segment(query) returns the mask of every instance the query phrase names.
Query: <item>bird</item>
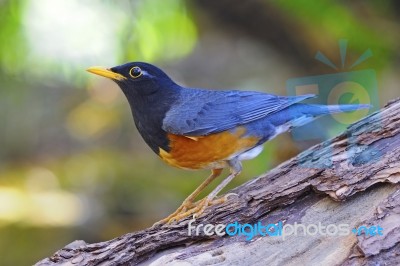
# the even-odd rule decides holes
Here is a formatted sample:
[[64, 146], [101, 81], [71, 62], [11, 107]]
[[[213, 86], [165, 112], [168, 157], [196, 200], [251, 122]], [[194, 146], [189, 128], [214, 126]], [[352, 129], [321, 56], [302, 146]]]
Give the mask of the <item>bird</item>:
[[[113, 80], [120, 88], [126, 97], [131, 109], [134, 123], [139, 133], [147, 144], [163, 161], [172, 166], [184, 169], [193, 170], [207, 169], [211, 171], [210, 175], [194, 190], [172, 214], [156, 223], [155, 225], [170, 224], [191, 216], [195, 218], [200, 217], [209, 206], [227, 201], [229, 197], [216, 198], [219, 192], [242, 171], [242, 161], [252, 159], [259, 155], [263, 148], [263, 144], [280, 134], [306, 124], [321, 116], [335, 113], [346, 112], [369, 108], [370, 104], [324, 105], [301, 103], [306, 100], [317, 96], [313, 94], [308, 94], [292, 96], [281, 96], [263, 92], [240, 90], [218, 90], [186, 87], [179, 85], [162, 70], [156, 66], [145, 62], [131, 62], [109, 68], [95, 66], [89, 67], [87, 71]], [[225, 168], [229, 168], [229, 173], [204, 199], [194, 202], [198, 195], [214, 180], [219, 176]]]

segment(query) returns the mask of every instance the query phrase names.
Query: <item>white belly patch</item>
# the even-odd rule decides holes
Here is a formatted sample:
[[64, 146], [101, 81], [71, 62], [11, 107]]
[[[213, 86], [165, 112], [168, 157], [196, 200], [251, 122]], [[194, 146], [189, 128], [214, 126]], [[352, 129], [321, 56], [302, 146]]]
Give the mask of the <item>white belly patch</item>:
[[240, 161], [244, 160], [248, 160], [252, 159], [256, 157], [262, 152], [263, 148], [263, 146], [261, 145], [259, 145], [243, 153], [242, 153], [238, 156], [238, 160]]

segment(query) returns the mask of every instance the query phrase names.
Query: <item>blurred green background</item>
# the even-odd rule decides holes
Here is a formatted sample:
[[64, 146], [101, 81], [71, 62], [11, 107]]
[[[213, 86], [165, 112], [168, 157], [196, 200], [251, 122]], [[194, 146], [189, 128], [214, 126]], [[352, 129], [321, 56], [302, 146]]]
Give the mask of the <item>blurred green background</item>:
[[[399, 96], [400, 6], [398, 1], [278, 1], [256, 0], [245, 1], [179, 0], [98, 1], [92, 0], [0, 0], [0, 265], [29, 265], [43, 258], [76, 239], [82, 239], [88, 242], [104, 241], [128, 232], [147, 227], [175, 210], [183, 200], [208, 175], [208, 171], [191, 172], [169, 167], [159, 160], [143, 142], [133, 124], [129, 107], [124, 96], [112, 81], [88, 73], [84, 70], [91, 65], [113, 66], [129, 61], [148, 61], [161, 67], [178, 82], [186, 86], [256, 90], [286, 95], [285, 83], [288, 78], [334, 73], [333, 69], [314, 59], [316, 52], [321, 50], [334, 64], [341, 65], [337, 40], [348, 39], [348, 47], [346, 65], [350, 65], [369, 47], [374, 55], [355, 69], [372, 68], [377, 72], [380, 104]], [[263, 154], [256, 159], [244, 163], [244, 171], [229, 187], [236, 186], [295, 155], [308, 146], [295, 144], [288, 133], [266, 144]]]

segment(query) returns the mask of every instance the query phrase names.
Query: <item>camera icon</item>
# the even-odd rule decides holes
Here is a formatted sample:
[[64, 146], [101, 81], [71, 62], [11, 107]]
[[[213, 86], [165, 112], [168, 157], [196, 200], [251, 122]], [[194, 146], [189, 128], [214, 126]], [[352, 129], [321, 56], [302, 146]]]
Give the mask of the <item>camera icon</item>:
[[[293, 129], [291, 133], [294, 140], [299, 143], [312, 142], [321, 142], [342, 132], [352, 123], [373, 112], [378, 109], [379, 105], [376, 74], [372, 68], [363, 70], [340, 72], [330, 74], [293, 78], [286, 81], [287, 95], [317, 94], [316, 98], [307, 100], [306, 103], [315, 104], [333, 105], [354, 104], [372, 104], [372, 108], [343, 113], [327, 115], [317, 119], [306, 125]], [[342, 71], [344, 66], [347, 44], [347, 40], [340, 40], [339, 43], [342, 62]], [[338, 71], [338, 68], [326, 57], [318, 51], [315, 58]], [[368, 49], [350, 68], [354, 67], [362, 62], [372, 55], [372, 52]], [[328, 167], [325, 163], [322, 167]]]

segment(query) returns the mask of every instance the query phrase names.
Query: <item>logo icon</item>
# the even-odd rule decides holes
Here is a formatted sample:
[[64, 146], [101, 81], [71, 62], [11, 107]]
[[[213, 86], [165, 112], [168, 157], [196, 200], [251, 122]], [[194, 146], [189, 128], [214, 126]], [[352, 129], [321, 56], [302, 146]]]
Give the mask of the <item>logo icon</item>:
[[[307, 103], [330, 105], [357, 104], [370, 104], [374, 107], [370, 109], [364, 109], [351, 112], [341, 113], [323, 116], [304, 126], [293, 129], [292, 134], [293, 139], [298, 143], [307, 142], [320, 142], [336, 135], [344, 131], [347, 126], [378, 109], [379, 104], [376, 74], [373, 69], [351, 70], [365, 61], [372, 56], [372, 51], [368, 49], [352, 64], [348, 67], [345, 65], [347, 49], [347, 40], [339, 40], [340, 66], [335, 65], [329, 58], [319, 51], [315, 54], [315, 59], [332, 68], [336, 72], [328, 74], [294, 78], [287, 80], [286, 87], [288, 95], [298, 95], [312, 93], [318, 96], [314, 99], [307, 100]], [[326, 162], [322, 167], [327, 167]]]

